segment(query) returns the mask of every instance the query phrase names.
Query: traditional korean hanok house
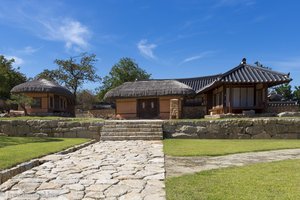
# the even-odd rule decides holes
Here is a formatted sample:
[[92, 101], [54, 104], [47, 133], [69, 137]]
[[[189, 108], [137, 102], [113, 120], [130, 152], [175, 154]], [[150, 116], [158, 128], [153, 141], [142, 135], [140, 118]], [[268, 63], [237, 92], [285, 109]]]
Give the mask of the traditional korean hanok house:
[[149, 81], [145, 81], [127, 82], [118, 87], [115, 88], [106, 93], [105, 98], [107, 100], [111, 100], [115, 101], [116, 105], [116, 114], [118, 118], [127, 119], [166, 119], [170, 118], [170, 115], [175, 115], [175, 118], [179, 118], [181, 114], [181, 102], [184, 97], [192, 97], [196, 95], [195, 91], [190, 87], [178, 81], [174, 80], [151, 80]]
[[[192, 78], [168, 80], [156, 80], [129, 82], [109, 91], [105, 96], [106, 99], [115, 101], [116, 105], [116, 113], [117, 117], [126, 119], [135, 118], [159, 118], [163, 119], [170, 118], [187, 118], [182, 113], [188, 113], [198, 117], [207, 114], [241, 113], [242, 111], [253, 110], [257, 113], [265, 112], [267, 103], [268, 88], [281, 84], [290, 82], [292, 80], [289, 75], [277, 72], [261, 67], [252, 66], [247, 64], [244, 58], [241, 64], [225, 73], [211, 76]], [[203, 112], [200, 116], [193, 112], [198, 112], [197, 106], [202, 108]], [[190, 105], [194, 106], [186, 112], [184, 112]]]
[[14, 94], [23, 94], [28, 96], [32, 98], [33, 102], [31, 106], [27, 106], [27, 111], [29, 115], [57, 115], [70, 116], [74, 116], [75, 112], [75, 100], [74, 96], [68, 89], [53, 82], [45, 79], [37, 79], [39, 80], [34, 80], [23, 83], [12, 88], [11, 93]]
[[207, 114], [241, 113], [242, 111], [253, 110], [257, 113], [260, 113], [265, 111], [267, 104], [268, 88], [284, 83], [288, 83], [292, 80], [289, 76], [289, 74], [285, 74], [273, 71], [267, 68], [251, 66], [246, 63], [246, 59], [244, 58], [241, 63], [241, 64], [234, 68], [223, 74], [207, 77], [202, 77], [190, 79], [179, 79], [177, 80], [193, 88], [197, 94], [195, 98], [203, 101], [207, 108]]

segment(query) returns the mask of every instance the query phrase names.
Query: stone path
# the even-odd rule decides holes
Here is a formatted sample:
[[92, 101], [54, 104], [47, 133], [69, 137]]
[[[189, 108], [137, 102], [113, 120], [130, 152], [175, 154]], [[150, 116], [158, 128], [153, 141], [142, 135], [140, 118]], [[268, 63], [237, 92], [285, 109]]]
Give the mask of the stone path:
[[260, 152], [241, 153], [237, 154], [223, 156], [209, 157], [176, 157], [166, 156], [166, 171], [167, 177], [179, 176], [192, 173], [208, 170], [228, 167], [237, 166], [243, 166], [248, 164], [277, 161], [289, 159], [300, 159], [300, 149], [292, 149], [288, 150], [279, 150]]
[[50, 199], [62, 200], [65, 199], [102, 199], [113, 200], [117, 199], [124, 200], [156, 200], [165, 199], [164, 182], [165, 176], [163, 146], [161, 141], [107, 141], [94, 144], [72, 153], [65, 155], [51, 155], [44, 158], [49, 161], [41, 165], [16, 176], [1, 185], [0, 186], [0, 199], [23, 199], [37, 200]]

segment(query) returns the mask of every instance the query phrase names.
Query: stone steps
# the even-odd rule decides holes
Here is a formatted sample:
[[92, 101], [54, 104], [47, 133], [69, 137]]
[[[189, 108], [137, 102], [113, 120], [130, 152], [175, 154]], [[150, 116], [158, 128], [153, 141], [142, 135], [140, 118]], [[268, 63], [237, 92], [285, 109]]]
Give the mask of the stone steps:
[[162, 130], [161, 126], [160, 128], [129, 128], [125, 127], [119, 128], [111, 128], [103, 127], [102, 130], [104, 132], [110, 132], [112, 130], [115, 132], [161, 132]]
[[101, 136], [101, 140], [105, 141], [110, 140], [116, 140], [114, 141], [123, 140], [161, 140], [163, 139], [162, 136], [154, 136], [150, 135], [152, 136]]
[[[161, 132], [105, 132], [105, 135], [110, 136], [149, 136], [154, 135], [152, 136], [157, 136], [161, 135]], [[103, 137], [103, 134], [102, 135]]]
[[124, 127], [129, 128], [160, 128], [161, 126], [161, 124], [129, 124], [123, 123], [121, 124], [105, 124], [105, 127], [108, 128], [126, 128]]
[[163, 138], [162, 121], [154, 120], [156, 121], [146, 120], [124, 120], [120, 121], [106, 121], [101, 131], [101, 140], [162, 140]]

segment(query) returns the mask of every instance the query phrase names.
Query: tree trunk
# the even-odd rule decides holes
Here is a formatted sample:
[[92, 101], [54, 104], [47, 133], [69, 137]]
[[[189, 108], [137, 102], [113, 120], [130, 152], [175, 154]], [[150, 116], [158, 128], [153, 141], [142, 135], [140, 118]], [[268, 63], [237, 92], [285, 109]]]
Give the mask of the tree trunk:
[[24, 111], [24, 115], [27, 116], [28, 116], [28, 113], [25, 105], [20, 105], [21, 107]]

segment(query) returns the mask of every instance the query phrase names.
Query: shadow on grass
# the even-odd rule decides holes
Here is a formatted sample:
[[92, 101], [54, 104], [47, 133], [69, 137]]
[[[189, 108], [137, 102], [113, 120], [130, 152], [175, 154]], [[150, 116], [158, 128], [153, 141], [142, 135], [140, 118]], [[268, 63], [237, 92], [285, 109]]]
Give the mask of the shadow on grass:
[[31, 143], [35, 143], [52, 142], [56, 142], [63, 141], [63, 139], [53, 138], [49, 138], [31, 137], [11, 137], [1, 136], [0, 139], [0, 148], [2, 148], [8, 146], [24, 144]]

